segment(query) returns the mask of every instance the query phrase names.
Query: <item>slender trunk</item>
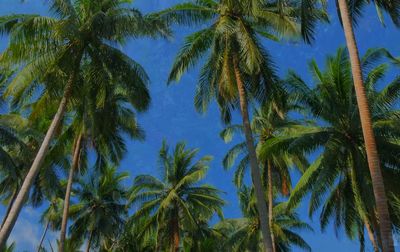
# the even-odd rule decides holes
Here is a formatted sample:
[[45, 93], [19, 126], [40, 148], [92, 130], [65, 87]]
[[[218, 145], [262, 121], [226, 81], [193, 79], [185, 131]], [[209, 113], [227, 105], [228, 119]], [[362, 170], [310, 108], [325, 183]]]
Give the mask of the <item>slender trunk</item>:
[[41, 248], [46, 235], [49, 227], [50, 222], [48, 220], [45, 227], [45, 229], [42, 236], [39, 244], [37, 250], [37, 252], [39, 252]]
[[60, 234], [59, 252], [63, 252], [64, 250], [64, 245], [66, 236], [66, 232], [69, 212], [70, 198], [73, 181], [74, 173], [78, 166], [81, 147], [82, 134], [80, 132], [73, 146], [73, 151], [72, 149], [73, 155], [72, 164], [70, 168], [69, 174], [66, 191], [65, 195], [63, 212], [61, 229]]
[[21, 210], [25, 201], [29, 194], [30, 189], [40, 169], [42, 163], [48, 151], [49, 146], [52, 139], [56, 131], [60, 124], [65, 112], [68, 101], [72, 91], [72, 86], [75, 79], [75, 73], [69, 80], [64, 92], [63, 97], [59, 105], [59, 107], [47, 132], [39, 150], [27, 175], [16, 198], [9, 215], [5, 221], [4, 225], [0, 232], [0, 247], [4, 246], [13, 228]]
[[374, 252], [379, 252], [379, 248], [376, 242], [375, 236], [370, 224], [368, 220], [364, 220], [364, 224], [366, 228], [368, 235], [369, 238], [373, 246]]
[[172, 252], [178, 252], [179, 250], [180, 239], [179, 232], [179, 217], [176, 210], [175, 209], [175, 213], [171, 221], [172, 229]]
[[272, 247], [272, 251], [274, 252], [276, 251], [275, 244], [275, 240], [272, 228], [273, 226], [273, 192], [272, 169], [272, 165], [270, 160], [267, 161], [268, 177], [268, 217], [270, 230], [271, 236]]
[[358, 50], [353, 30], [352, 22], [348, 11], [347, 0], [338, 0], [340, 13], [343, 25], [347, 46], [349, 53], [357, 100], [365, 144], [369, 168], [371, 176], [378, 216], [381, 236], [383, 247], [383, 252], [394, 252], [394, 247], [387, 198], [385, 192], [384, 184], [373, 130], [370, 112], [363, 82]]
[[7, 208], [5, 215], [1, 224], [1, 229], [4, 226], [5, 222], [9, 215], [12, 207], [17, 196], [18, 189], [15, 189], [15, 190], [12, 195], [12, 197]]
[[255, 147], [250, 124], [246, 92], [245, 89], [244, 84], [241, 78], [240, 72], [237, 59], [234, 59], [233, 66], [234, 64], [234, 70], [238, 91], [239, 92], [240, 106], [242, 117], [247, 147], [248, 149], [251, 172], [252, 181], [254, 186], [256, 199], [256, 203], [259, 215], [260, 226], [262, 234], [263, 239], [264, 251], [271, 252], [272, 250], [272, 244], [267, 212], [266, 199], [262, 183], [261, 178]]
[[90, 248], [93, 236], [93, 231], [90, 231], [90, 233], [86, 249], [86, 252], [89, 252], [90, 250]]

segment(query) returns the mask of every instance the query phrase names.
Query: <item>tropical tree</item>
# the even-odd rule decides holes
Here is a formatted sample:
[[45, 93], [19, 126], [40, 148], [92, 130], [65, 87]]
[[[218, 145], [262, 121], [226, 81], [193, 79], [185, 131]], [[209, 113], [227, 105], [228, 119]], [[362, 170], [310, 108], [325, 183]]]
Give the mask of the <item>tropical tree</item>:
[[220, 232], [216, 229], [209, 226], [209, 220], [204, 218], [201, 216], [197, 216], [197, 225], [194, 229], [188, 230], [184, 233], [183, 244], [183, 251], [198, 252], [206, 251], [213, 252], [221, 251], [222, 247], [220, 241], [224, 239], [224, 234]]
[[126, 221], [124, 225], [123, 230], [116, 238], [115, 240], [106, 241], [106, 243], [109, 243], [108, 250], [104, 249], [104, 251], [113, 251], [117, 252], [132, 251], [136, 251], [151, 252], [156, 250], [156, 229], [150, 229], [143, 233], [143, 227], [148, 220], [149, 216], [145, 216], [136, 220], [131, 218]]
[[265, 250], [272, 251], [272, 243], [270, 237], [265, 199], [250, 122], [248, 104], [249, 100], [263, 101], [275, 93], [276, 84], [275, 68], [268, 53], [261, 44], [261, 38], [277, 40], [281, 37], [289, 37], [293, 38], [302, 36], [307, 41], [311, 40], [313, 28], [317, 20], [325, 17], [324, 12], [317, 9], [314, 1], [291, 1], [287, 3], [280, 1], [266, 2], [257, 0], [249, 1], [241, 0], [231, 1], [227, 0], [215, 1], [198, 0], [193, 2], [182, 3], [158, 13], [159, 16], [168, 22], [193, 25], [204, 23], [209, 26], [188, 36], [173, 65], [168, 81], [178, 81], [184, 72], [197, 63], [203, 55], [209, 55], [202, 69], [196, 92], [195, 105], [198, 111], [204, 112], [213, 98], [217, 101], [224, 122], [229, 122], [231, 118], [231, 109], [240, 108], [248, 153], [252, 179], [255, 188], [259, 211]]
[[[270, 225], [272, 225], [273, 217], [273, 204], [275, 196], [275, 192], [279, 192], [283, 196], [288, 196], [292, 186], [289, 172], [291, 167], [297, 167], [302, 173], [308, 167], [308, 163], [304, 156], [300, 153], [291, 154], [287, 152], [280, 152], [276, 154], [270, 152], [258, 157], [262, 164], [262, 179], [267, 189], [268, 207], [268, 220]], [[281, 103], [280, 108], [277, 107], [277, 103], [269, 101], [259, 109], [255, 110], [252, 122], [252, 129], [259, 150], [266, 141], [286, 134], [284, 130], [288, 127], [293, 127], [301, 123], [288, 118], [287, 113], [292, 105]], [[233, 167], [235, 160], [240, 156], [243, 158], [238, 163], [234, 177], [234, 183], [239, 189], [243, 184], [244, 173], [248, 170], [249, 160], [246, 144], [243, 142], [235, 145], [228, 151], [223, 160], [225, 169]], [[227, 142], [231, 141], [233, 134], [237, 132], [243, 135], [243, 127], [240, 125], [230, 125], [221, 132], [221, 137]], [[284, 94], [281, 101], [287, 101], [290, 97]], [[271, 232], [271, 239], [274, 243], [274, 237]], [[275, 252], [276, 250], [273, 246]]]
[[367, 4], [372, 3], [377, 7], [379, 17], [382, 22], [382, 10], [387, 12], [396, 26], [400, 26], [400, 2], [391, 0], [370, 1], [366, 0], [336, 0], [339, 17], [343, 26], [346, 42], [350, 57], [351, 67], [356, 94], [365, 145], [369, 169], [371, 175], [374, 195], [376, 203], [376, 209], [378, 214], [380, 230], [383, 247], [383, 252], [393, 252], [394, 250], [390, 217], [389, 215], [388, 200], [385, 191], [384, 181], [382, 175], [376, 141], [373, 128], [372, 116], [370, 111], [371, 107], [368, 103], [366, 86], [365, 85], [360, 61], [358, 49], [353, 29], [353, 25], [358, 17], [362, 12], [362, 8]]
[[41, 223], [45, 225], [45, 227], [39, 243], [37, 251], [41, 251], [42, 245], [47, 233], [49, 228], [54, 231], [60, 229], [61, 223], [62, 211], [63, 205], [63, 201], [60, 197], [53, 196], [50, 201], [48, 208], [44, 211], [41, 217]]
[[69, 101], [80, 97], [76, 90], [82, 59], [88, 60], [96, 72], [106, 72], [117, 80], [122, 80], [126, 83], [134, 98], [132, 102], [142, 111], [146, 109], [150, 100], [147, 88], [148, 79], [146, 73], [140, 65], [112, 45], [121, 44], [127, 37], [154, 36], [165, 35], [168, 31], [162, 23], [149, 17], [143, 16], [136, 10], [128, 7], [129, 1], [121, 0], [82, 1], [58, 0], [52, 0], [51, 5], [52, 17], [19, 14], [4, 16], [0, 19], [0, 32], [9, 34], [9, 47], [2, 53], [0, 61], [2, 65], [13, 66], [20, 70], [10, 83], [5, 91], [5, 96], [12, 96], [15, 103], [20, 103], [36, 94], [35, 90], [42, 90], [39, 99], [43, 102], [47, 100], [60, 100], [59, 105], [52, 122], [48, 129], [41, 146], [14, 203], [9, 216], [0, 232], [0, 246], [4, 245], [14, 225], [28, 193], [46, 155], [48, 148], [55, 133], [59, 127]]
[[98, 247], [101, 242], [113, 237], [117, 237], [122, 230], [127, 214], [126, 201], [127, 191], [122, 183], [128, 176], [127, 172], [118, 173], [115, 167], [105, 166], [102, 172], [92, 172], [87, 178], [82, 178], [79, 182], [79, 187], [75, 193], [78, 199], [78, 203], [71, 206], [73, 221], [70, 230], [73, 239], [87, 238], [87, 244], [86, 251], [88, 252], [94, 246]]
[[[67, 252], [81, 252], [81, 249], [83, 245], [83, 241], [82, 239], [70, 238], [66, 238], [64, 242], [64, 251]], [[58, 247], [60, 246], [59, 241], [57, 241]]]
[[[309, 153], [323, 146], [322, 152], [316, 160], [307, 170], [301, 178], [290, 196], [289, 206], [293, 208], [309, 192], [311, 192], [309, 212], [310, 216], [322, 206], [320, 217], [321, 227], [324, 229], [332, 218], [337, 228], [343, 225], [349, 238], [363, 238], [364, 226], [367, 230], [376, 251], [380, 242], [382, 247], [384, 241], [376, 238], [381, 231], [378, 225], [379, 220], [375, 214], [376, 203], [370, 196], [373, 192], [371, 176], [367, 169], [367, 162], [362, 130], [351, 72], [351, 64], [348, 56], [343, 49], [339, 49], [335, 56], [327, 58], [325, 70], [321, 70], [314, 60], [309, 65], [316, 84], [311, 89], [295, 72], [290, 72], [288, 79], [288, 84], [299, 100], [299, 104], [318, 121], [314, 124], [299, 126], [287, 130], [289, 135], [269, 140], [262, 151], [267, 153], [274, 150], [284, 149], [290, 152]], [[400, 78], [396, 79], [382, 90], [377, 92], [377, 86], [384, 76], [388, 68], [386, 64], [377, 64], [376, 60], [379, 59], [380, 50], [369, 50], [361, 61], [363, 70], [366, 74], [365, 83], [366, 94], [371, 103], [372, 117], [374, 121], [373, 128], [377, 137], [377, 144], [380, 149], [382, 172], [386, 178], [388, 191], [395, 187], [392, 181], [399, 177], [398, 171], [399, 167], [398, 155], [400, 146], [398, 141], [400, 134], [398, 126], [399, 111], [395, 109], [395, 105], [400, 95]]]
[[[31, 162], [43, 136], [43, 125], [46, 125], [46, 119], [45, 114], [41, 115], [45, 117], [38, 120], [31, 120], [31, 118], [25, 118], [21, 116], [22, 112], [14, 112], [0, 116], [0, 127], [2, 128], [4, 144], [1, 151], [0, 173], [1, 177], [0, 182], [0, 197], [8, 206], [2, 224], [3, 225], [9, 214], [25, 176], [28, 171]], [[47, 158], [44, 162], [43, 167], [39, 173], [33, 184], [33, 189], [28, 198], [31, 205], [35, 207], [39, 206], [47, 196], [60, 190], [58, 171], [67, 164], [63, 153], [52, 147]]]
[[[20, 125], [21, 120], [25, 122], [24, 118], [16, 115], [14, 116], [1, 115], [0, 120], [0, 142], [1, 140], [0, 155], [1, 160], [0, 163], [1, 180], [0, 185], [1, 198], [4, 203], [8, 205], [1, 227], [3, 226], [5, 218], [8, 216], [12, 205], [16, 197], [19, 187], [20, 187], [21, 177], [23, 178], [23, 169], [18, 165], [23, 161], [27, 162], [21, 158], [26, 156], [28, 148], [20, 133], [16, 125]], [[25, 127], [26, 123], [24, 123]]]
[[[178, 251], [182, 241], [181, 236], [184, 232], [195, 229], [199, 224], [200, 220], [208, 220], [216, 213], [221, 216], [222, 212], [221, 208], [225, 202], [219, 197], [220, 191], [209, 185], [199, 185], [200, 181], [204, 178], [208, 169], [208, 163], [211, 159], [211, 156], [206, 156], [196, 161], [194, 159], [199, 150], [197, 149], [186, 149], [186, 145], [182, 142], [178, 143], [172, 153], [169, 153], [169, 149], [164, 141], [159, 154], [159, 160], [162, 172], [162, 179], [160, 180], [150, 175], [140, 175], [135, 178], [131, 193], [130, 201], [134, 204], [140, 204], [140, 208], [133, 216], [134, 219], [150, 216], [142, 228], [142, 233], [154, 227], [157, 231], [157, 245], [156, 250], [161, 249], [169, 249], [174, 252]], [[161, 246], [165, 244], [165, 248]]]
[[[239, 196], [243, 217], [235, 219], [226, 219], [216, 224], [214, 228], [227, 236], [223, 246], [225, 250], [234, 251], [262, 251], [262, 244], [260, 230], [260, 222], [258, 218], [257, 209], [255, 205], [254, 190], [246, 186], [242, 186], [239, 191]], [[292, 210], [288, 211], [286, 203], [277, 203], [274, 207], [271, 230], [274, 234], [276, 251], [280, 252], [287, 251], [291, 251], [292, 246], [296, 246], [307, 251], [311, 251], [311, 248], [303, 238], [297, 233], [294, 231], [307, 230], [312, 231], [312, 228], [307, 224], [299, 219], [296, 213]]]
[[[111, 163], [117, 166], [126, 150], [123, 134], [138, 140], [144, 139], [144, 134], [137, 122], [135, 116], [134, 108], [140, 110], [135, 103], [132, 102], [134, 98], [131, 92], [136, 92], [128, 89], [130, 83], [115, 83], [106, 72], [101, 76], [92, 76], [93, 70], [90, 65], [84, 67], [82, 81], [89, 84], [82, 86], [81, 94], [84, 94], [82, 99], [75, 102], [75, 111], [71, 117], [73, 118], [64, 135], [58, 141], [64, 144], [69, 139], [74, 139], [71, 144], [72, 154], [71, 152], [72, 161], [69, 173], [65, 197], [65, 204], [59, 242], [59, 247], [62, 252], [66, 234], [70, 196], [75, 172], [79, 168], [83, 168], [87, 161], [87, 154], [90, 149], [94, 149], [97, 156], [96, 165], [99, 170], [104, 164]], [[95, 85], [101, 80], [103, 84], [100, 88]], [[102, 123], [107, 120], [107, 124]]]

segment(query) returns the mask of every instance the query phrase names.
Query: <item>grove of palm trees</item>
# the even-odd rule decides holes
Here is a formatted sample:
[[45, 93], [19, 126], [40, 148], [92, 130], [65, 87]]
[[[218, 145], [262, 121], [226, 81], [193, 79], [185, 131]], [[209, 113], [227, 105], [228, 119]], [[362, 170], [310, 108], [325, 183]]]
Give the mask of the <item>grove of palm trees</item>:
[[80, 251], [123, 252], [226, 252], [355, 251], [400, 252], [400, 46], [400, 0], [11, 0], [1, 0], [0, 7], [0, 251], [76, 252]]

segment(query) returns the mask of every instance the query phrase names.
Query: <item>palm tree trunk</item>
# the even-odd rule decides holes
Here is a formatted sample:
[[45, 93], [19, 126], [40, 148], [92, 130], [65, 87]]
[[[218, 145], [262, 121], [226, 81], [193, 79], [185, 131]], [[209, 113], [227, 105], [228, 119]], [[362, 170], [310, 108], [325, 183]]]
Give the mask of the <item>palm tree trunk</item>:
[[15, 200], [17, 195], [18, 189], [14, 189], [16, 190], [14, 191], [11, 199], [9, 203], [4, 217], [1, 225], [1, 229], [4, 226], [5, 222], [8, 217]]
[[90, 231], [90, 233], [86, 249], [86, 252], [89, 252], [90, 250], [90, 248], [93, 236], [93, 231], [94, 230]]
[[64, 93], [60, 103], [58, 109], [48, 130], [46, 134], [38, 152], [26, 177], [22, 185], [14, 203], [6, 220], [3, 227], [0, 232], [0, 247], [5, 246], [8, 238], [14, 226], [25, 201], [29, 194], [30, 189], [40, 169], [42, 163], [48, 151], [48, 149], [55, 133], [59, 126], [63, 117], [70, 97], [72, 92], [72, 88], [74, 83], [77, 76], [77, 69], [71, 76], [64, 90]]
[[74, 173], [78, 166], [81, 147], [82, 134], [80, 133], [74, 144], [73, 149], [73, 157], [72, 164], [70, 169], [69, 174], [66, 191], [65, 195], [63, 213], [62, 222], [60, 234], [60, 241], [59, 252], [63, 252], [64, 250], [64, 245], [66, 236], [66, 232], [68, 219], [69, 208], [70, 202], [70, 198], [73, 181]]
[[382, 241], [383, 245], [383, 252], [393, 252], [394, 249], [390, 218], [389, 214], [387, 197], [386, 196], [382, 174], [380, 166], [380, 162], [377, 150], [370, 112], [363, 82], [358, 50], [353, 30], [352, 22], [350, 17], [346, 0], [338, 0], [341, 19], [342, 21], [348, 49], [351, 63], [352, 72], [361, 122], [365, 144], [369, 168], [371, 176], [377, 211], [378, 215]]
[[259, 215], [261, 232], [262, 232], [264, 249], [265, 251], [269, 252], [273, 251], [267, 211], [266, 200], [262, 183], [261, 178], [255, 147], [250, 124], [246, 92], [245, 90], [243, 81], [242, 81], [237, 59], [234, 59], [233, 63], [234, 67], [234, 71], [239, 95], [240, 102], [240, 106], [242, 117], [244, 130], [249, 156], [252, 180], [255, 190], [256, 202]]
[[41, 248], [45, 237], [48, 230], [48, 228], [50, 223], [51, 222], [47, 221], [45, 229], [41, 238], [40, 242], [38, 246], [37, 252], [39, 252]]
[[274, 252], [276, 251], [275, 244], [275, 240], [272, 228], [273, 226], [273, 192], [272, 169], [272, 165], [270, 160], [267, 161], [268, 177], [268, 217], [270, 230], [271, 236], [272, 247], [272, 251]]

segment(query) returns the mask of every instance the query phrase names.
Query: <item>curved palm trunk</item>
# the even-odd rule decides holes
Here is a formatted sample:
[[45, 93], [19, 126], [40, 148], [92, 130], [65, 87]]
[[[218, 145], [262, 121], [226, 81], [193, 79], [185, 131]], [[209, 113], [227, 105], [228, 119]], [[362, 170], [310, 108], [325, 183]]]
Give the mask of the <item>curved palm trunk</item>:
[[273, 226], [273, 192], [272, 169], [272, 165], [270, 160], [269, 159], [267, 163], [268, 175], [268, 217], [270, 230], [271, 236], [272, 247], [272, 251], [274, 252], [276, 251], [275, 244], [275, 240], [272, 228]]
[[250, 124], [246, 92], [244, 86], [240, 73], [237, 60], [235, 59], [233, 63], [237, 86], [239, 94], [240, 106], [242, 117], [244, 130], [249, 156], [252, 180], [255, 190], [256, 202], [259, 215], [261, 230], [263, 238], [264, 251], [270, 252], [273, 251], [269, 224], [268, 222], [268, 218], [266, 202], [266, 198], [264, 193], [264, 189], [262, 185], [261, 176], [259, 168], [258, 163], [252, 132]]
[[18, 190], [16, 189], [13, 193], [12, 197], [7, 208], [5, 215], [1, 224], [1, 229], [4, 226], [5, 222], [9, 215], [12, 207], [16, 198]]
[[362, 74], [357, 46], [350, 17], [346, 0], [338, 0], [340, 13], [342, 21], [348, 49], [351, 63], [352, 72], [361, 122], [366, 149], [368, 164], [371, 176], [376, 205], [379, 221], [380, 230], [383, 247], [382, 246], [383, 252], [394, 252], [393, 238], [392, 235], [391, 224], [388, 207], [388, 203], [385, 191], [378, 153], [375, 140], [370, 112], [363, 82]]
[[90, 233], [86, 249], [86, 252], [89, 252], [90, 250], [92, 240], [93, 236], [93, 231], [94, 230], [90, 231]]
[[70, 169], [69, 174], [66, 191], [65, 195], [63, 213], [62, 222], [60, 234], [59, 252], [63, 252], [64, 250], [64, 246], [66, 237], [66, 233], [68, 218], [71, 191], [73, 182], [74, 173], [78, 166], [81, 147], [82, 134], [80, 133], [74, 144], [73, 149], [73, 157], [72, 164]]
[[68, 101], [72, 92], [72, 88], [76, 78], [77, 70], [71, 75], [65, 88], [63, 96], [59, 105], [58, 109], [46, 134], [38, 152], [26, 177], [17, 196], [3, 227], [0, 232], [0, 247], [5, 246], [7, 240], [14, 226], [25, 201], [29, 194], [30, 189], [40, 169], [42, 163], [48, 151], [48, 149], [55, 133], [60, 124], [63, 117], [64, 116]]
[[50, 222], [48, 221], [47, 221], [45, 229], [42, 236], [40, 240], [40, 242], [37, 249], [37, 252], [39, 252], [41, 248], [45, 237], [47, 233]]

